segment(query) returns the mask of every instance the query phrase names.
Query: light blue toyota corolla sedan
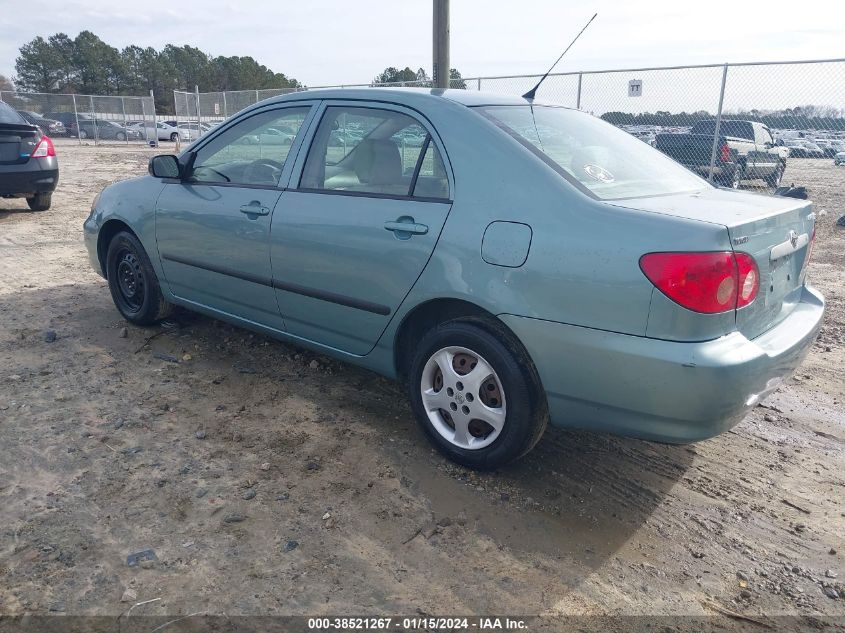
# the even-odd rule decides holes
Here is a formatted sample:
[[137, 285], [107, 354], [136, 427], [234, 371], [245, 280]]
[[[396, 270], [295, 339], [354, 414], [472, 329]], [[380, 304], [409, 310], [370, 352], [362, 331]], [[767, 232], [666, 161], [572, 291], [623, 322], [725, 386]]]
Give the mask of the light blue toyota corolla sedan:
[[[474, 468], [495, 468], [529, 452], [549, 422], [667, 442], [699, 441], [729, 429], [799, 365], [818, 333], [824, 310], [824, 299], [805, 282], [815, 231], [813, 207], [807, 201], [717, 189], [642, 142], [589, 114], [528, 100], [473, 92], [378, 88], [306, 91], [264, 101], [237, 114], [179, 154], [153, 157], [148, 175], [108, 186], [96, 199], [83, 228], [92, 266], [107, 279], [114, 303], [128, 322], [153, 325], [175, 304], [295, 343], [406, 382], [413, 412], [430, 440], [451, 459]], [[262, 142], [285, 133], [291, 143]]]

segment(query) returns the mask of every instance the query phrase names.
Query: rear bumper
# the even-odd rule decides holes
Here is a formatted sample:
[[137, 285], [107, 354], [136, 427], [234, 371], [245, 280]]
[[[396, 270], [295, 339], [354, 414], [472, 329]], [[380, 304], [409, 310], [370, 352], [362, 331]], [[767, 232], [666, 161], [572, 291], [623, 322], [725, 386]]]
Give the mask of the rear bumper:
[[705, 439], [730, 429], [798, 367], [809, 350], [819, 331], [824, 313], [824, 299], [814, 289], [805, 286], [800, 302], [787, 319], [752, 341], [737, 332], [707, 342], [683, 343], [619, 334], [506, 314], [501, 317], [525, 345], [537, 368], [547, 396], [552, 423], [558, 426], [577, 427], [666, 442], [681, 443]]
[[[11, 195], [32, 195], [38, 193], [53, 192], [56, 188], [59, 177], [58, 166], [54, 158], [48, 159], [33, 159], [23, 165], [0, 166], [0, 195], [6, 196]], [[32, 165], [33, 160], [49, 163], [42, 165], [38, 164]]]

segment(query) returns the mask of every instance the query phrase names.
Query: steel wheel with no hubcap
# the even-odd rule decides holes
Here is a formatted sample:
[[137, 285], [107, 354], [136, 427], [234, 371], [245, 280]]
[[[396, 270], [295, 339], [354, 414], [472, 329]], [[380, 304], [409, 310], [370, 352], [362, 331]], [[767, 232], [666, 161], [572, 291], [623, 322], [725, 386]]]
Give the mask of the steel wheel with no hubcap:
[[480, 355], [464, 347], [451, 346], [439, 350], [430, 357], [422, 373], [420, 387], [423, 403], [428, 417], [436, 431], [451, 444], [463, 449], [474, 450], [485, 448], [494, 442], [504, 427], [506, 416], [506, 401], [501, 381], [492, 366]]
[[127, 307], [132, 311], [137, 311], [142, 307], [145, 296], [145, 289], [144, 278], [140, 263], [136, 255], [127, 249], [118, 253], [116, 270], [117, 274], [117, 283], [121, 296]]

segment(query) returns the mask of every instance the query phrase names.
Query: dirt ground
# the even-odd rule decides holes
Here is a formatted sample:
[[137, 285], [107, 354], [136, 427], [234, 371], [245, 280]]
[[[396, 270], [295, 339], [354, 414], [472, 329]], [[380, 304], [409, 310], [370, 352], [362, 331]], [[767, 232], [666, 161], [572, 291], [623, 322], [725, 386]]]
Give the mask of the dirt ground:
[[[845, 211], [845, 171], [828, 160], [792, 160], [784, 181], [807, 185], [819, 211], [818, 238], [809, 278], [826, 296], [829, 308], [821, 338], [798, 373], [730, 433], [695, 445], [671, 446], [583, 432], [550, 429], [528, 459], [500, 471], [480, 474], [452, 465], [434, 452], [417, 429], [400, 386], [369, 373], [204, 317], [182, 313], [165, 328], [128, 328], [113, 306], [105, 282], [88, 267], [80, 228], [96, 192], [111, 182], [144, 172], [151, 149], [60, 144], [61, 180], [51, 211], [31, 214], [21, 200], [0, 201], [0, 614], [118, 615], [134, 603], [160, 599], [136, 608], [135, 614], [225, 613], [230, 614], [711, 614], [726, 610], [765, 620], [780, 615], [845, 616], [845, 230], [834, 223]], [[128, 555], [152, 548], [157, 560], [128, 567]]]

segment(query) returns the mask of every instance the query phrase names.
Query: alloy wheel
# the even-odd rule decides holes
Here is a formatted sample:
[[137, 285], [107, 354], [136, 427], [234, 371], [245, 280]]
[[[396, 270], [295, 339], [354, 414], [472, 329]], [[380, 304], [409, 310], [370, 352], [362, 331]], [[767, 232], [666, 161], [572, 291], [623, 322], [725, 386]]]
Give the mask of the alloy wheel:
[[422, 373], [420, 388], [426, 413], [435, 430], [445, 439], [456, 447], [468, 450], [482, 449], [493, 443], [503, 430], [506, 418], [506, 401], [502, 383], [494, 368], [480, 355], [464, 347], [450, 346], [436, 351], [428, 360]]

